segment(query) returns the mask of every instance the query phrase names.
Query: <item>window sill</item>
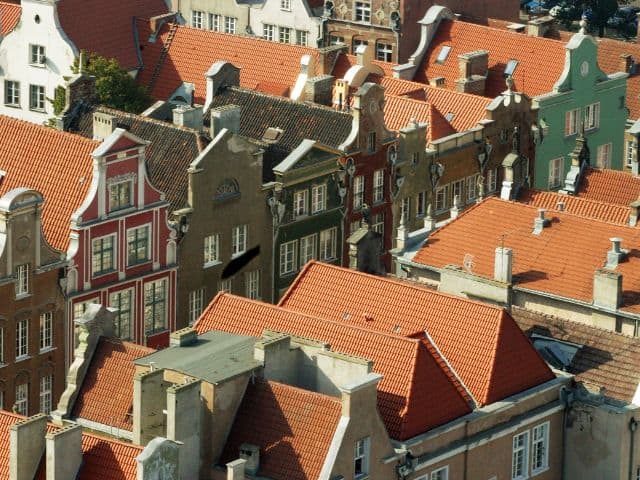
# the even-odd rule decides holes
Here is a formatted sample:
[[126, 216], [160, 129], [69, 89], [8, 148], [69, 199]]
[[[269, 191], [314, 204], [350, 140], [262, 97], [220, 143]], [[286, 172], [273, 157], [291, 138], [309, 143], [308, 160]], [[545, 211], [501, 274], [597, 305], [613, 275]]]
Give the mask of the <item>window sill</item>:
[[29, 66], [38, 68], [42, 68], [42, 69], [46, 68], [46, 63], [29, 63]]
[[549, 466], [548, 465], [544, 467], [537, 470], [532, 470], [531, 475], [531, 477], [533, 477], [546, 472], [549, 470]]
[[49, 346], [50, 347], [46, 347], [39, 350], [39, 354], [45, 354], [53, 351], [57, 349], [57, 347]]
[[214, 260], [216, 261], [207, 262], [203, 264], [203, 269], [206, 269], [217, 266], [222, 264], [222, 262], [218, 260]]
[[0, 364], [0, 369], [5, 367], [9, 365], [8, 364], [3, 362], [1, 363]]
[[22, 108], [21, 105], [17, 104], [9, 104], [5, 103], [4, 106], [6, 107], [20, 109]]
[[291, 276], [297, 274], [298, 270], [294, 270], [289, 272], [283, 273], [281, 271], [280, 276], [280, 277], [284, 277]]
[[18, 363], [32, 358], [30, 355], [26, 354], [15, 358], [15, 362], [13, 363]]
[[149, 263], [151, 263], [151, 259], [146, 259], [131, 263], [127, 263], [126, 267], [129, 268], [139, 267], [140, 266]]
[[114, 269], [109, 269], [111, 270], [107, 270], [93, 273], [91, 278], [94, 279], [111, 274], [116, 272], [116, 270]]
[[242, 251], [231, 255], [231, 260], [235, 259], [241, 256], [245, 253], [246, 253], [246, 250], [244, 250]]
[[16, 295], [15, 299], [17, 300], [21, 300], [32, 296], [32, 294], [30, 293], [24, 293]]
[[46, 113], [46, 111], [45, 109], [33, 108], [30, 107], [29, 110], [33, 112], [40, 113]]

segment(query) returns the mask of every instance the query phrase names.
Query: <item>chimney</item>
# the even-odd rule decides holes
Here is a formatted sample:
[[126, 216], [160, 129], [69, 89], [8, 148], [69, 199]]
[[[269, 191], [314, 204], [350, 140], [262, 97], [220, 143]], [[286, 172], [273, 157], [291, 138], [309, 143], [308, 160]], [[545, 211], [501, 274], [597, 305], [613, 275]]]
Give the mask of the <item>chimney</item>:
[[553, 17], [549, 16], [544, 16], [529, 21], [528, 24], [527, 32], [529, 36], [541, 37], [545, 37], [548, 32], [554, 27], [554, 21]]
[[461, 210], [460, 205], [460, 199], [459, 195], [454, 195], [453, 201], [453, 205], [450, 211], [450, 218], [452, 219], [456, 219], [459, 215]]
[[245, 471], [249, 474], [255, 476], [259, 470], [260, 462], [260, 450], [259, 446], [247, 443], [244, 443], [240, 445], [239, 451], [240, 459], [247, 461], [244, 467]]
[[524, 33], [526, 28], [526, 25], [518, 23], [514, 23], [506, 25], [506, 29], [515, 33]]
[[17, 422], [10, 427], [9, 448], [9, 480], [31, 480], [35, 478], [42, 456], [45, 451], [45, 438], [47, 422], [47, 417], [41, 413]]
[[103, 140], [110, 136], [117, 127], [117, 120], [115, 116], [102, 112], [96, 111], [93, 115], [93, 140]]
[[615, 269], [620, 262], [626, 257], [627, 251], [620, 248], [622, 239], [618, 237], [609, 238], [612, 243], [612, 249], [607, 252], [607, 257], [606, 268], [611, 269]]
[[205, 74], [206, 80], [206, 98], [203, 110], [206, 112], [209, 108], [214, 97], [218, 94], [221, 89], [231, 86], [239, 86], [240, 82], [240, 69], [228, 62], [218, 61], [213, 64]]
[[467, 93], [484, 95], [488, 68], [488, 51], [484, 50], [479, 50], [462, 54], [458, 56], [459, 62], [459, 70], [460, 78], [455, 80], [457, 91]]
[[637, 226], [640, 213], [640, 199], [639, 199], [637, 200], [636, 200], [630, 204], [630, 212], [629, 225], [633, 227]]
[[182, 445], [179, 451], [180, 480], [187, 480], [199, 478], [201, 437], [201, 417], [202, 413], [200, 392], [201, 388], [201, 381], [193, 379], [182, 384], [173, 385], [167, 389], [167, 439], [177, 442]]
[[173, 123], [178, 126], [185, 127], [200, 131], [203, 126], [203, 112], [202, 107], [194, 107], [185, 105], [183, 106], [179, 106], [173, 110]]
[[445, 78], [443, 77], [434, 77], [429, 79], [429, 85], [435, 87], [444, 87], [445, 83]]
[[245, 480], [245, 468], [246, 460], [240, 458], [231, 462], [226, 464], [227, 470], [227, 480]]
[[533, 234], [538, 235], [541, 233], [544, 228], [550, 226], [550, 220], [545, 218], [545, 209], [539, 207], [538, 211], [538, 215], [534, 221], [534, 227]]
[[565, 204], [563, 200], [558, 200], [557, 204], [556, 205], [557, 210], [563, 212], [565, 209]]
[[620, 55], [620, 59], [619, 70], [626, 73], [633, 73], [632, 71], [635, 64], [635, 63], [634, 59], [632, 55], [627, 53], [625, 53]]
[[222, 129], [226, 129], [233, 133], [238, 134], [240, 130], [241, 114], [241, 106], [230, 104], [211, 110], [210, 129], [210, 134], [211, 138], [215, 138], [216, 135], [219, 134]]
[[362, 66], [369, 68], [371, 67], [373, 59], [373, 48], [367, 45], [359, 45], [356, 49], [357, 65]]
[[349, 103], [349, 85], [347, 81], [341, 79], [337, 79], [335, 83], [334, 89], [333, 107], [339, 110], [346, 110], [350, 107]]
[[621, 305], [622, 299], [622, 283], [623, 277], [621, 273], [605, 269], [597, 269], [594, 274], [593, 295], [593, 303], [598, 306], [615, 309]]
[[329, 75], [320, 75], [308, 79], [305, 84], [304, 91], [304, 100], [323, 105], [330, 106], [332, 102], [333, 76]]
[[513, 256], [512, 249], [503, 247], [499, 247], [495, 249], [494, 274], [494, 279], [499, 282], [508, 283], [512, 283], [512, 258]]
[[371, 372], [362, 376], [355, 381], [349, 384], [340, 387], [342, 394], [342, 416], [352, 418], [357, 415], [355, 411], [376, 411], [377, 399], [377, 386], [382, 379], [382, 375]]
[[78, 424], [74, 424], [46, 434], [46, 476], [47, 480], [56, 480], [75, 479], [77, 475], [83, 460], [82, 443], [82, 428]]
[[140, 373], [134, 377], [133, 408], [133, 443], [140, 445], [145, 445], [155, 438], [164, 436], [166, 421], [164, 414], [166, 406], [168, 383], [164, 381], [164, 369], [159, 369]]
[[[182, 466], [179, 462], [180, 455], [184, 447], [175, 442], [162, 437], [156, 437], [146, 445], [142, 452], [135, 458], [136, 462], [136, 480], [156, 480], [159, 478], [170, 480], [175, 480], [179, 478], [183, 478]], [[195, 457], [199, 460], [199, 455], [191, 451], [191, 455]], [[199, 478], [197, 476], [189, 478]]]
[[175, 331], [170, 334], [170, 347], [176, 347], [174, 346], [181, 347], [196, 344], [198, 340], [198, 336], [197, 331], [191, 327], [187, 327], [180, 330]]

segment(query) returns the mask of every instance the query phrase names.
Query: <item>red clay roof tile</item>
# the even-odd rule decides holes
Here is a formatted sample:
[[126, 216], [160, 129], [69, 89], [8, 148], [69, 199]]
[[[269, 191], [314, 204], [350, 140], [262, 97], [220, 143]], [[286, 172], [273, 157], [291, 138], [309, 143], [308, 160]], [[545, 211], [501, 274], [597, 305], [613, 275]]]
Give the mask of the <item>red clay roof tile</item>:
[[82, 439], [83, 463], [78, 474], [78, 480], [93, 480], [97, 479], [106, 480], [137, 480], [137, 466], [136, 457], [143, 451], [143, 447], [101, 437], [87, 433], [83, 433]]
[[[621, 55], [627, 54], [631, 55], [636, 65], [640, 60], [640, 44], [609, 39], [598, 39], [598, 63], [604, 72], [609, 74], [621, 71], [625, 71], [622, 65]], [[640, 118], [640, 75], [633, 73], [627, 79], [627, 85], [626, 104], [629, 109], [629, 118], [635, 120]]]
[[4, 36], [5, 35], [14, 29], [20, 18], [21, 12], [21, 6], [18, 4], [6, 2], [0, 2], [0, 35]]
[[10, 427], [17, 422], [24, 419], [25, 417], [6, 411], [0, 409], [0, 479], [9, 479], [9, 467], [10, 445], [9, 441], [10, 435]]
[[71, 215], [81, 204], [87, 195], [92, 181], [93, 163], [91, 153], [100, 143], [79, 136], [7, 117], [0, 116], [0, 161], [0, 170], [7, 172], [0, 182], [0, 196], [15, 188], [24, 187], [34, 189], [42, 193], [44, 200], [42, 224], [46, 239], [56, 249], [66, 251], [69, 244]]
[[631, 173], [607, 169], [590, 169], [585, 172], [580, 184], [578, 195], [584, 198], [628, 207], [631, 202], [640, 199], [640, 177], [636, 176]]

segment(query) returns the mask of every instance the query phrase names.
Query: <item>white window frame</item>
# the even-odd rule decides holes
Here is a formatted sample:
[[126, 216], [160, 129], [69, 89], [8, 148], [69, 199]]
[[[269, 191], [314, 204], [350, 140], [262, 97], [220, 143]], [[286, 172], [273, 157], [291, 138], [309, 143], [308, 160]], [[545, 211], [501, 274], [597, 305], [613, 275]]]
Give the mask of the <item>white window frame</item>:
[[15, 352], [16, 361], [17, 360], [27, 357], [29, 353], [29, 319], [24, 319], [16, 322]]
[[238, 226], [233, 227], [232, 232], [232, 258], [236, 257], [243, 254], [247, 248], [248, 224], [236, 225]]
[[612, 151], [612, 143], [608, 143], [597, 146], [597, 164], [598, 168], [611, 169]]
[[374, 170], [373, 179], [373, 204], [379, 203], [384, 201], [384, 191], [385, 169]]
[[316, 259], [316, 247], [318, 234], [316, 233], [300, 238], [300, 265], [305, 265], [309, 261]]
[[[123, 340], [132, 340], [132, 327], [134, 323], [134, 298], [133, 289], [123, 289], [114, 292], [110, 292], [109, 297], [109, 306], [117, 309], [114, 320], [114, 334], [119, 338]], [[128, 298], [124, 303], [123, 301], [127, 296]], [[122, 328], [124, 324], [126, 328]], [[126, 304], [128, 300], [128, 307]]]
[[198, 319], [202, 313], [204, 309], [204, 300], [205, 288], [199, 288], [189, 293], [189, 325], [193, 325]]
[[[525, 431], [513, 436], [512, 441], [512, 467], [511, 480], [524, 480], [528, 478], [529, 468], [529, 430]], [[524, 439], [521, 442], [520, 439]]]
[[548, 186], [551, 190], [551, 188], [556, 188], [562, 185], [563, 178], [564, 162], [564, 157], [554, 158], [555, 159], [550, 160], [549, 165], [549, 171]]
[[204, 27], [204, 11], [192, 10], [191, 21], [191, 27], [201, 29], [205, 28]]
[[353, 209], [357, 210], [361, 209], [364, 203], [364, 186], [365, 180], [363, 175], [353, 177]]
[[289, 27], [280, 26], [278, 29], [278, 39], [279, 43], [291, 43], [291, 33], [292, 29]]
[[245, 273], [245, 283], [246, 297], [250, 299], [257, 300], [261, 299], [260, 290], [260, 269], [251, 271]]
[[475, 174], [467, 177], [466, 179], [467, 189], [466, 188], [467, 196], [467, 203], [472, 203], [477, 199], [478, 195], [478, 186], [479, 174]]
[[51, 349], [53, 346], [53, 311], [49, 311], [42, 313], [39, 317], [39, 336], [40, 352], [45, 351]]
[[585, 131], [587, 131], [599, 128], [600, 108], [600, 102], [597, 102], [586, 106], [584, 110], [584, 127]]
[[371, 229], [375, 232], [379, 233], [381, 235], [385, 234], [384, 233], [384, 212], [382, 212], [375, 214], [371, 215]]
[[205, 267], [221, 263], [220, 262], [220, 234], [212, 234], [204, 237], [203, 258], [204, 265]]
[[580, 108], [576, 109], [572, 109], [565, 112], [565, 137], [577, 134], [579, 126], [578, 123], [580, 116]]
[[311, 190], [312, 203], [311, 208], [311, 213], [315, 214], [326, 210], [327, 192], [327, 184], [320, 184], [318, 185], [314, 185]]
[[236, 29], [237, 21], [236, 17], [226, 16], [224, 16], [224, 33], [236, 34]]
[[28, 395], [29, 387], [28, 382], [24, 382], [26, 383], [17, 384], [15, 391], [15, 401], [14, 405], [16, 413], [21, 415], [28, 416]]
[[426, 208], [427, 202], [426, 204], [427, 196], [427, 191], [420, 191], [416, 196], [416, 217], [424, 217], [426, 214]]
[[[168, 291], [166, 278], [155, 281], [144, 283], [144, 316], [143, 321], [145, 336], [151, 335], [167, 329], [168, 305]], [[148, 297], [151, 293], [151, 298]]]
[[329, 40], [329, 44], [332, 45], [344, 45], [345, 43], [344, 38], [343, 36], [331, 35], [330, 34]]
[[[550, 422], [547, 421], [532, 428], [532, 441], [531, 476], [536, 475], [546, 471], [549, 467], [549, 436]], [[538, 452], [541, 448], [542, 454], [539, 463], [537, 457]]]
[[280, 0], [280, 9], [286, 11], [291, 11], [291, 0]]
[[465, 189], [465, 179], [461, 179], [455, 181], [451, 183], [452, 189], [452, 203], [456, 196], [458, 195], [459, 205], [464, 205], [465, 201], [464, 193]]
[[371, 3], [366, 1], [354, 1], [354, 21], [359, 22], [367, 23], [371, 23]]
[[[128, 267], [143, 264], [151, 261], [152, 253], [152, 246], [151, 223], [138, 226], [127, 229], [127, 260], [126, 264]], [[144, 244], [142, 242], [142, 237], [138, 233], [146, 229], [146, 240]], [[139, 257], [140, 250], [144, 246], [145, 252], [144, 258]]]
[[297, 268], [296, 263], [296, 253], [298, 241], [296, 240], [287, 242], [280, 244], [279, 268], [280, 276], [291, 274], [295, 272]]
[[303, 190], [299, 190], [294, 192], [293, 201], [293, 210], [294, 218], [304, 217], [308, 215], [308, 188]]
[[42, 112], [46, 111], [46, 91], [44, 86], [40, 85], [29, 84], [29, 109], [33, 111]]
[[355, 441], [354, 456], [354, 479], [358, 479], [367, 477], [369, 473], [370, 442], [370, 437], [365, 437]]
[[376, 41], [376, 60], [381, 61], [388, 62], [392, 61], [393, 48], [392, 44], [385, 41]]
[[16, 280], [15, 281], [15, 290], [16, 298], [20, 298], [28, 295], [30, 291], [29, 287], [30, 281], [30, 263], [22, 264], [16, 266], [15, 273]]
[[4, 85], [5, 90], [4, 101], [5, 106], [20, 107], [20, 82], [12, 80], [5, 80]]
[[41, 45], [33, 44], [29, 44], [29, 64], [32, 66], [42, 67], [45, 66], [46, 60], [45, 50], [45, 46]]
[[430, 480], [448, 480], [449, 478], [449, 465], [438, 468], [430, 473]]
[[221, 292], [226, 292], [231, 293], [233, 284], [232, 279], [233, 281], [232, 277], [219, 281], [218, 286], [218, 291]]
[[496, 169], [492, 169], [487, 171], [487, 183], [486, 181], [487, 189], [487, 193], [492, 193], [496, 191], [497, 190], [497, 186], [498, 170]]
[[221, 15], [213, 13], [209, 13], [208, 17], [209, 21], [209, 29], [213, 31], [220, 32], [221, 28]]
[[[115, 233], [91, 239], [91, 261], [92, 277], [100, 276], [112, 273], [116, 270], [117, 262], [117, 244], [116, 235]], [[109, 258], [106, 254], [110, 252], [110, 262], [107, 264], [104, 260]], [[105, 242], [107, 242], [110, 241], [112, 245], [105, 247]], [[100, 244], [100, 249], [96, 252], [96, 246]], [[96, 263], [99, 262], [99, 269], [96, 268]]]
[[122, 181], [111, 183], [109, 186], [109, 212], [117, 211], [129, 208], [133, 206], [133, 193], [134, 187], [132, 178]]
[[52, 407], [52, 399], [53, 379], [53, 375], [50, 373], [40, 377], [40, 390], [39, 392], [40, 406], [39, 410], [40, 412], [48, 415], [51, 411]]
[[448, 207], [449, 203], [449, 184], [448, 184], [436, 188], [435, 194], [435, 205], [434, 205], [436, 212], [441, 212], [445, 211]]
[[276, 26], [272, 24], [263, 24], [263, 37], [265, 40], [272, 41], [276, 41]]
[[309, 32], [305, 30], [296, 30], [296, 43], [297, 45], [306, 46], [308, 45], [308, 40]]
[[332, 228], [321, 231], [319, 237], [319, 252], [320, 260], [333, 260], [336, 258], [337, 234], [337, 227], [332, 227]]
[[631, 167], [634, 161], [635, 155], [635, 140], [626, 140], [626, 146], [625, 153], [626, 151], [625, 162], [625, 166], [627, 167]]

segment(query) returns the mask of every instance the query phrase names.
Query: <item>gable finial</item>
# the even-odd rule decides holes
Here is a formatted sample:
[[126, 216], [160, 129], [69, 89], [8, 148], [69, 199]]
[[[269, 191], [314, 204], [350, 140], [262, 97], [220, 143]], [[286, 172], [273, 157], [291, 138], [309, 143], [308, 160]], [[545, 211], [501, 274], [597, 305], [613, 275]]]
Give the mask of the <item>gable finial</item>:
[[587, 25], [588, 27], [587, 17], [585, 13], [583, 13], [581, 17], [581, 19], [579, 23], [580, 27], [579, 33], [583, 34], [581, 35], [586, 35], [587, 33]]
[[508, 75], [505, 80], [505, 81], [507, 88], [507, 94], [511, 94], [513, 90], [514, 81], [513, 80], [512, 75]]

